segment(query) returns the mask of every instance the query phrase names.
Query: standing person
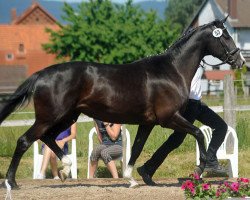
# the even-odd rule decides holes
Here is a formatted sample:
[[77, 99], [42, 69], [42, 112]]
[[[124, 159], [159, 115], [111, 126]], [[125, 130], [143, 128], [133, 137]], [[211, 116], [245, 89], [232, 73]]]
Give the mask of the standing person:
[[100, 121], [95, 119], [94, 121], [100, 145], [93, 149], [90, 159], [90, 178], [94, 178], [94, 175], [96, 170], [98, 166], [98, 160], [101, 158], [104, 162], [111, 174], [113, 178], [119, 178], [117, 170], [114, 159], [118, 158], [122, 156], [122, 143], [121, 128], [121, 124], [116, 124], [105, 122]]
[[[227, 125], [221, 117], [208, 107], [205, 103], [201, 102], [202, 94], [201, 85], [201, 79], [203, 72], [201, 65], [197, 70], [197, 71], [191, 83], [190, 93], [188, 103], [185, 111], [183, 115], [185, 119], [192, 123], [197, 120], [213, 129], [213, 133], [212, 138], [207, 151], [207, 160], [205, 168], [205, 171], [211, 171], [215, 173], [226, 173], [225, 169], [220, 166], [217, 158], [216, 153], [218, 149], [221, 145], [224, 140], [228, 128]], [[153, 186], [157, 184], [151, 179], [157, 169], [163, 162], [170, 152], [179, 147], [183, 142], [187, 134], [182, 132], [174, 131], [169, 137], [162, 145], [144, 165], [136, 169], [141, 177], [142, 176], [144, 182], [148, 185]]]
[[[46, 145], [44, 145], [43, 148], [43, 159], [40, 172], [37, 178], [39, 179], [43, 179], [45, 178], [46, 170], [48, 166], [49, 162], [50, 162], [51, 169], [54, 179], [60, 179], [58, 175], [57, 161], [57, 157], [53, 151]], [[66, 155], [68, 152], [68, 142], [71, 140], [76, 138], [76, 132], [77, 134], [76, 126], [76, 122], [69, 127], [69, 128], [62, 132], [57, 136], [56, 141], [57, 145], [65, 152]]]

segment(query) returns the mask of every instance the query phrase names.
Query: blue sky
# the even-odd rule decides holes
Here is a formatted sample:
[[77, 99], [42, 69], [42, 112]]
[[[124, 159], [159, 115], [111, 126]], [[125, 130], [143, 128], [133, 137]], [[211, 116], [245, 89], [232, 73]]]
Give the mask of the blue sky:
[[[80, 2], [84, 0], [46, 0], [49, 1], [57, 1], [72, 2]], [[123, 3], [127, 1], [128, 0], [110, 0], [113, 2], [119, 3]], [[133, 0], [134, 3], [145, 1], [150, 1], [148, 0]], [[164, 0], [153, 0], [156, 1], [166, 1]], [[88, 1], [86, 0], [85, 0], [83, 1]]]

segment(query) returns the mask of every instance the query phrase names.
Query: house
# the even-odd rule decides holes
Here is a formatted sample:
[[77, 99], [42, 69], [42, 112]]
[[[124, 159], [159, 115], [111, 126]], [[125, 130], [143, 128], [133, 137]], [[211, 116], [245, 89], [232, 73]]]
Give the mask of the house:
[[22, 81], [35, 72], [55, 63], [56, 63], [55, 56], [56, 55], [48, 54], [42, 49], [42, 44], [49, 42], [49, 34], [45, 32], [45, 29], [48, 28], [55, 30], [60, 30], [56, 23], [56, 19], [52, 16], [43, 8], [36, 2], [33, 1], [32, 5], [22, 14], [19, 16], [16, 15], [16, 10], [14, 9], [11, 10], [12, 21], [8, 24], [1, 24], [0, 27], [0, 81], [0, 93], [8, 93], [13, 92]]
[[[225, 18], [228, 14], [229, 16], [225, 25], [226, 25], [228, 31], [234, 40], [236, 44], [240, 49], [247, 62], [246, 64], [250, 67], [250, 17], [249, 12], [250, 4], [250, 0], [204, 0], [204, 1], [200, 8], [194, 17], [190, 25], [194, 27], [202, 25], [208, 23], [217, 19], [221, 19]], [[223, 81], [224, 77], [216, 75], [222, 72], [219, 71], [224, 71], [223, 74], [232, 73], [230, 70], [230, 66], [226, 64], [219, 66], [219, 70], [216, 70], [209, 66], [205, 65], [206, 71], [213, 70], [212, 75], [216, 77], [217, 76], [217, 80], [209, 80], [205, 83], [207, 86], [203, 86], [203, 88], [208, 88], [209, 83], [213, 82], [218, 81], [220, 82], [220, 86], [216, 85], [215, 87], [211, 86], [209, 91], [218, 90], [223, 90]], [[212, 64], [217, 64], [221, 61], [211, 56], [206, 56], [205, 59], [206, 62]]]

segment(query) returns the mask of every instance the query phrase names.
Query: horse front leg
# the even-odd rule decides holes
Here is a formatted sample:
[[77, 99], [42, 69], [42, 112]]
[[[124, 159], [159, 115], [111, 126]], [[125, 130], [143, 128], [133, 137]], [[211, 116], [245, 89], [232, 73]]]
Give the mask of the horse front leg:
[[44, 135], [41, 139], [57, 156], [60, 159], [62, 163], [63, 169], [59, 171], [59, 177], [63, 183], [69, 176], [70, 172], [72, 163], [70, 159], [62, 150], [57, 144], [55, 140], [56, 139], [50, 136], [52, 135]]
[[133, 179], [132, 175], [133, 167], [136, 161], [140, 155], [147, 139], [154, 126], [155, 125], [139, 125], [135, 140], [134, 141], [131, 152], [131, 156], [125, 171], [124, 173], [124, 177], [128, 179], [129, 179], [130, 185], [131, 183], [130, 187], [135, 187], [139, 184]]
[[195, 172], [196, 174], [197, 172], [199, 176], [203, 173], [205, 166], [207, 158], [207, 154], [206, 152], [204, 140], [204, 136], [199, 128], [198, 128], [188, 121], [178, 113], [176, 113], [171, 119], [170, 123], [166, 124], [162, 123], [160, 124], [164, 127], [169, 128], [185, 133], [188, 133], [194, 136], [198, 143], [198, 144], [200, 151], [200, 165], [196, 167]]

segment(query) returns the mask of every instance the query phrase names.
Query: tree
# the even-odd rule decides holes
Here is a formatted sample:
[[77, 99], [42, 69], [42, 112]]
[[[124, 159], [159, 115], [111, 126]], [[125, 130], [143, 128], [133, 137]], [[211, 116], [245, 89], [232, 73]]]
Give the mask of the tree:
[[201, 5], [203, 1], [204, 0], [169, 0], [168, 6], [165, 11], [165, 15], [167, 19], [172, 19], [170, 20], [174, 23], [177, 23], [181, 25], [181, 29], [182, 31], [188, 26], [198, 9]]
[[109, 0], [91, 0], [88, 2], [82, 2], [75, 11], [70, 5], [65, 3], [64, 8], [64, 20], [68, 22], [65, 26], [59, 24], [61, 28], [59, 31], [47, 30], [50, 34], [50, 43], [42, 45], [48, 53], [55, 53], [58, 59], [67, 57], [71, 60], [79, 60], [99, 62], [110, 64], [119, 64], [133, 61], [146, 56], [162, 52], [178, 37], [180, 31], [179, 27], [167, 21], [160, 20], [154, 11], [146, 12], [132, 5], [132, 0], [123, 5], [112, 4]]

